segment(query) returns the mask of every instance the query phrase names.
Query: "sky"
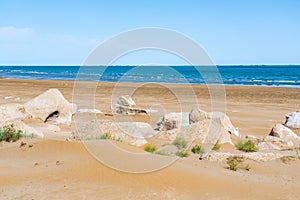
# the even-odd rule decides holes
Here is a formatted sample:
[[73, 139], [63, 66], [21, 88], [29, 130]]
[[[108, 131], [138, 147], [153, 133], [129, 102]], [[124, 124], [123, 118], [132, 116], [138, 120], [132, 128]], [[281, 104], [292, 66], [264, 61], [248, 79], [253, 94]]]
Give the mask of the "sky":
[[[0, 65], [81, 65], [92, 51], [104, 41], [118, 34], [134, 29], [146, 27], [154, 27], [170, 29], [185, 35], [195, 41], [204, 49], [214, 63], [219, 65], [260, 64], [300, 64], [300, 0], [193, 0], [153, 0], [149, 1], [133, 0], [89, 0], [85, 1], [77, 0], [67, 0], [63, 1], [55, 0], [48, 1], [44, 0], [0, 0]], [[184, 60], [168, 53], [148, 50], [133, 53], [124, 56], [117, 60], [115, 64], [131, 65], [136, 64], [187, 64]]]

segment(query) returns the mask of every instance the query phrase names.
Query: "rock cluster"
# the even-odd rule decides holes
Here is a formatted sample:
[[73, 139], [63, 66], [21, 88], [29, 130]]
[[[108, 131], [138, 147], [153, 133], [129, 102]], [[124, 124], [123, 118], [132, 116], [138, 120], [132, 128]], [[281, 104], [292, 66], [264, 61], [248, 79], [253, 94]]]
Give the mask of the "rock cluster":
[[[26, 124], [25, 124], [24, 120], [29, 118], [38, 119], [44, 122], [51, 121], [55, 124], [64, 124], [71, 125], [72, 116], [76, 111], [76, 105], [69, 103], [58, 89], [50, 89], [42, 94], [30, 100], [24, 104], [19, 104], [13, 103], [0, 105], [0, 127], [11, 125], [16, 129], [19, 130], [28, 135], [35, 135], [39, 137], [44, 137], [43, 133], [39, 132], [34, 128]], [[48, 125], [47, 129], [55, 131], [59, 131], [59, 127], [55, 126]]]

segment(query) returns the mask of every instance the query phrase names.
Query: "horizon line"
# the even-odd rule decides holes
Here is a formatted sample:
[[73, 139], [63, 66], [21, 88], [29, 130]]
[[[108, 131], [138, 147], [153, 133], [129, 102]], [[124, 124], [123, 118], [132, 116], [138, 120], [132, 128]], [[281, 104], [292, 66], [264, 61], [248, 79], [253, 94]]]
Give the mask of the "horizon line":
[[[0, 67], [9, 67], [14, 66], [18, 67], [25, 66], [47, 66], [52, 67], [50, 66], [57, 67], [61, 66], [72, 67], [79, 67], [84, 65], [62, 64], [0, 64]], [[299, 64], [223, 64], [205, 65], [199, 65], [202, 66], [300, 66], [300, 62]], [[160, 64], [162, 65], [156, 64], [157, 65], [151, 64], [132, 64], [128, 65], [122, 64], [118, 64], [120, 65], [106, 65], [109, 66], [163, 66], [194, 66], [196, 65], [178, 64]], [[90, 66], [107, 66], [105, 65], [87, 65]]]

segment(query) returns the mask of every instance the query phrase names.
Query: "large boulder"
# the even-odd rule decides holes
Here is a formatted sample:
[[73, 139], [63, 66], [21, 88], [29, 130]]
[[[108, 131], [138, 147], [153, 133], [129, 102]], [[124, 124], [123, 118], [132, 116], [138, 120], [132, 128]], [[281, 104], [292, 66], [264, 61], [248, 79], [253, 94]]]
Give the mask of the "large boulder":
[[269, 135], [272, 136], [277, 137], [283, 139], [300, 139], [300, 137], [293, 132], [292, 130], [285, 126], [281, 124], [276, 124], [272, 129]]
[[164, 116], [157, 124], [160, 131], [158, 138], [162, 139], [166, 139], [172, 141], [176, 139], [176, 137], [180, 137], [187, 141], [190, 144], [195, 141], [197, 143], [201, 143], [205, 145], [208, 151], [215, 143], [223, 144], [227, 143], [232, 144], [231, 135], [232, 134], [239, 136], [238, 132], [232, 124], [229, 118], [225, 114], [218, 112], [212, 113], [208, 113], [204, 111], [198, 109], [194, 109], [189, 113], [170, 113]]
[[220, 144], [224, 144], [226, 143], [233, 144], [231, 138], [231, 132], [226, 128], [228, 127], [224, 126], [222, 121], [217, 118], [212, 118], [214, 119], [208, 119], [195, 123], [194, 123], [190, 126], [194, 127], [197, 131], [197, 139], [200, 139], [203, 144], [212, 145], [216, 144], [217, 142]]
[[189, 124], [189, 113], [184, 113], [186, 112], [181, 113], [177, 113], [173, 112], [165, 115], [157, 122], [158, 130], [166, 131], [179, 128], [183, 126], [188, 126]]
[[6, 104], [0, 105], [0, 125], [4, 123], [13, 121], [18, 120], [22, 120], [28, 116], [28, 114], [26, 113], [23, 105], [15, 103], [9, 103], [11, 104]]
[[290, 128], [300, 128], [300, 112], [298, 111], [294, 112], [292, 112], [286, 115], [286, 120], [284, 125]]
[[226, 114], [219, 112], [213, 112], [209, 113], [204, 111], [200, 109], [192, 109], [190, 113], [189, 114], [189, 123], [191, 124], [203, 121], [212, 121], [220, 125], [229, 133], [239, 137], [239, 133], [237, 129], [233, 126], [229, 118]]
[[53, 117], [51, 120], [58, 124], [70, 124], [71, 122], [72, 115], [75, 111], [74, 110], [74, 104], [69, 103], [58, 89], [49, 89], [49, 90], [31, 100], [24, 104], [25, 111], [30, 114], [33, 118], [36, 118], [41, 120], [44, 122], [48, 121], [51, 117]]

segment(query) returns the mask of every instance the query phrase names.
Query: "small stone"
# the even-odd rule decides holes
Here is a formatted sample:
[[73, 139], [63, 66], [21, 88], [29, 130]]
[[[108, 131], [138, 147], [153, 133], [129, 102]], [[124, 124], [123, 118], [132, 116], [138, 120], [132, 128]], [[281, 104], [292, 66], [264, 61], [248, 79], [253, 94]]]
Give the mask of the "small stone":
[[26, 143], [22, 141], [23, 142], [21, 142], [19, 147], [21, 148], [25, 146], [27, 143]]

